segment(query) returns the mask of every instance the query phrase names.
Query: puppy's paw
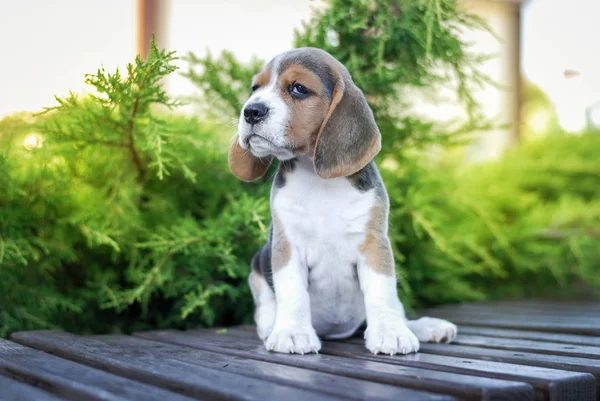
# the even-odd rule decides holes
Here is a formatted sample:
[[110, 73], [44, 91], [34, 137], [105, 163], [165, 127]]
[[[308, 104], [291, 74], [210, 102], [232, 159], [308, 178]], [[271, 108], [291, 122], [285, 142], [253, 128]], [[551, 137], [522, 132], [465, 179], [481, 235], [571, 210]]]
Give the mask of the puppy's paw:
[[375, 354], [379, 353], [392, 355], [399, 354], [407, 354], [419, 351], [419, 341], [415, 335], [406, 326], [403, 322], [390, 325], [369, 325], [365, 332], [366, 348], [370, 351]]
[[274, 323], [275, 317], [275, 308], [268, 306], [269, 307], [260, 306], [256, 311], [254, 316], [256, 324], [257, 329], [257, 333], [259, 337], [263, 342], [266, 340], [273, 330]]
[[450, 343], [456, 336], [458, 331], [457, 326], [450, 322], [442, 319], [427, 317], [422, 317], [422, 318], [408, 322], [407, 324], [410, 329], [417, 337], [421, 341], [433, 343]]
[[321, 343], [315, 331], [311, 326], [306, 328], [294, 329], [284, 329], [274, 328], [271, 334], [270, 334], [265, 342], [265, 346], [268, 351], [271, 351], [285, 353], [293, 353], [304, 354], [313, 352], [316, 353], [321, 349]]

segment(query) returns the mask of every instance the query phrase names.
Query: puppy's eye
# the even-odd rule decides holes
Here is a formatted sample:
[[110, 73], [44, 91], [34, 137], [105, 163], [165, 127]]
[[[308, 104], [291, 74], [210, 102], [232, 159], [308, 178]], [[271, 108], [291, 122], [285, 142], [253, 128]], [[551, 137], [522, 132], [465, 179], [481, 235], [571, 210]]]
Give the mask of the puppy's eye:
[[297, 98], [303, 98], [307, 97], [310, 93], [310, 90], [303, 85], [302, 85], [298, 83], [294, 83], [289, 87], [289, 91], [291, 95]]
[[251, 91], [254, 92], [258, 89], [259, 89], [260, 86], [256, 84], [251, 87]]

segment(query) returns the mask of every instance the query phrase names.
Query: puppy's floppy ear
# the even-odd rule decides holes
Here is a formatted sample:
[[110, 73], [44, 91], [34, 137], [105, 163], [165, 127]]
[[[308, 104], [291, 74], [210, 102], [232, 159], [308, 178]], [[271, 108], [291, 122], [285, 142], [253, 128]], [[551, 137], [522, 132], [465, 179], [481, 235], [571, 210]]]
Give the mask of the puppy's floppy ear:
[[328, 179], [351, 175], [360, 170], [374, 158], [381, 148], [381, 136], [372, 112], [361, 90], [355, 85], [345, 67], [341, 67], [334, 89], [330, 108], [317, 136], [314, 152], [314, 165], [316, 173], [322, 178]]
[[232, 144], [229, 149], [228, 158], [228, 164], [232, 173], [240, 179], [247, 182], [256, 180], [264, 176], [268, 169], [272, 161], [272, 157], [259, 158], [251, 154], [250, 150], [244, 150], [239, 144], [237, 135], [236, 135]]

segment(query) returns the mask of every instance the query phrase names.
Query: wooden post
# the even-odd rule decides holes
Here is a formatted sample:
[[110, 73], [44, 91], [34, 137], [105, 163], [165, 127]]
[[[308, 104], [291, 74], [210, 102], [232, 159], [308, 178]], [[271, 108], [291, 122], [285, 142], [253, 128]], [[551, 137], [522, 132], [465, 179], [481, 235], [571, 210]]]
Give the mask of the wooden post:
[[514, 82], [513, 83], [515, 94], [515, 129], [513, 143], [519, 142], [522, 138], [522, 123], [523, 87], [523, 79], [521, 69], [522, 47], [522, 2], [517, 2], [515, 6], [513, 21], [514, 39], [513, 60], [515, 72]]
[[165, 47], [166, 33], [166, 26], [167, 0], [137, 0], [137, 18], [136, 51], [144, 60], [148, 55], [152, 37], [154, 34], [156, 42], [159, 47]]

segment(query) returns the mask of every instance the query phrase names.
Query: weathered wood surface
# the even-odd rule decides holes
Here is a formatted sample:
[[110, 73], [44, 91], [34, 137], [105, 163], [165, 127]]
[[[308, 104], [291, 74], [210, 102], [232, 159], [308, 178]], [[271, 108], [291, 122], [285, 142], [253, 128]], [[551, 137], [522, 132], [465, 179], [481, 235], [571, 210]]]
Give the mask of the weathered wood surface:
[[600, 337], [565, 334], [560, 334], [544, 332], [493, 328], [461, 325], [460, 330], [461, 334], [468, 334], [491, 337], [506, 338], [546, 341], [569, 344], [583, 345], [587, 345], [596, 347], [600, 347]]
[[13, 377], [21, 378], [25, 381], [35, 383], [39, 387], [50, 389], [58, 396], [80, 400], [108, 400], [133, 401], [137, 400], [160, 401], [168, 400], [179, 401], [189, 401], [194, 399], [132, 380], [128, 379], [51, 355], [47, 353], [4, 340], [0, 340], [0, 371]]
[[258, 358], [262, 360], [356, 378], [364, 378], [371, 381], [454, 395], [458, 398], [473, 400], [525, 400], [532, 399], [533, 389], [525, 383], [492, 379], [412, 367], [398, 366], [384, 362], [373, 362], [357, 359], [332, 356], [326, 354], [312, 355], [307, 358], [299, 358], [294, 355], [287, 355], [267, 352], [258, 340], [249, 336], [246, 338], [237, 336], [234, 329], [224, 334], [211, 335], [206, 332], [165, 332], [139, 333], [147, 338], [154, 335], [153, 340], [162, 335], [162, 340], [202, 349], [208, 349], [245, 358]]
[[510, 329], [526, 330], [594, 336], [600, 336], [600, 304], [588, 303], [544, 303], [534, 302], [522, 303], [506, 302], [508, 303], [444, 306], [430, 310], [426, 313], [451, 320], [457, 324]]
[[6, 377], [0, 376], [0, 401], [20, 401], [25, 400], [48, 401], [56, 401], [63, 400], [62, 398], [56, 397], [49, 393], [26, 383]]
[[[554, 369], [548, 369], [531, 366], [522, 366], [515, 370], [515, 366], [507, 363], [482, 361], [474, 359], [447, 357], [423, 353], [413, 354], [391, 358], [386, 355], [374, 355], [364, 352], [361, 338], [343, 342], [326, 342], [321, 352], [325, 354], [392, 364], [487, 377], [528, 382], [540, 393], [539, 399], [557, 399], [558, 394], [575, 386], [580, 386], [593, 393], [595, 382], [589, 374], [583, 374]], [[238, 351], [240, 342], [251, 343], [256, 347], [262, 346], [257, 339], [248, 338], [249, 327], [227, 329], [226, 338], [212, 330], [208, 330], [196, 332], [192, 331], [185, 333], [170, 331], [162, 331], [136, 334], [146, 338], [192, 346], [199, 348], [220, 346], [223, 352], [227, 352], [227, 348], [231, 348], [231, 337], [238, 337], [233, 343]], [[574, 399], [580, 399], [578, 394]]]
[[57, 331], [39, 331], [14, 333], [10, 340], [0, 340], [0, 400], [182, 400], [404, 400], [408, 401], [457, 400], [515, 400], [589, 401], [598, 400], [600, 377], [600, 303], [501, 302], [503, 303], [447, 306], [427, 311], [427, 315], [449, 318], [459, 324], [459, 335], [453, 344], [422, 344], [419, 354], [400, 356], [371, 355], [365, 348], [360, 337], [338, 342], [324, 342], [320, 355], [290, 355], [267, 352], [251, 326], [241, 326], [224, 330], [202, 329], [186, 331], [165, 330], [137, 333], [133, 335], [77, 336]]

